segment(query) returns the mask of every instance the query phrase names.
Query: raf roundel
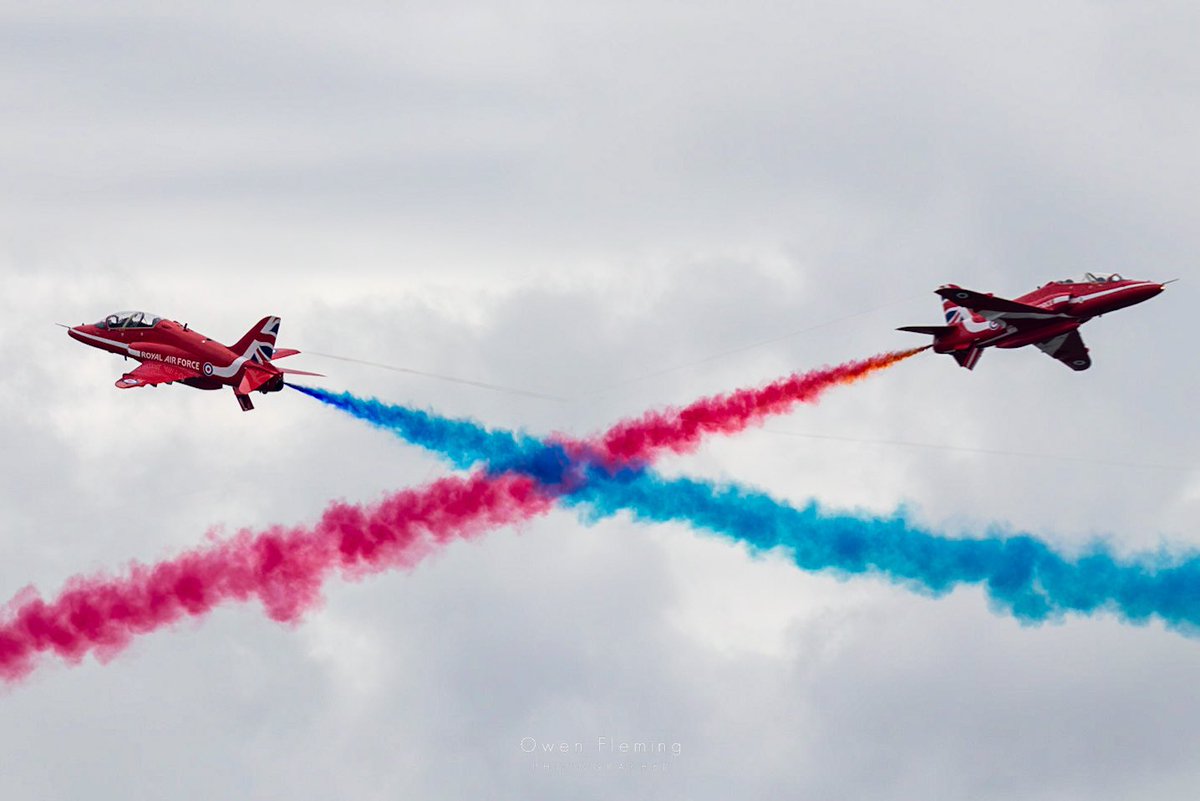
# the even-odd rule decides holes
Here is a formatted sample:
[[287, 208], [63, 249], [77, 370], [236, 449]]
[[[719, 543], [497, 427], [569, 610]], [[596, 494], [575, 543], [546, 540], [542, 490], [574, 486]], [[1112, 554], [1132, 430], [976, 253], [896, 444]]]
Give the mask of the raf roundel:
[[208, 362], [203, 365], [203, 372], [205, 376], [210, 377], [214, 374], [214, 368], [212, 364]]

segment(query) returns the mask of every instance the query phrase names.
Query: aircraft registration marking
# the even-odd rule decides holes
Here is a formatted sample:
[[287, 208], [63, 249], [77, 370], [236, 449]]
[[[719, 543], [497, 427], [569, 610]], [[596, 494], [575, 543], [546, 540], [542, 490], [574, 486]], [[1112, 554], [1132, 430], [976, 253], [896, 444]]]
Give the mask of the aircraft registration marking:
[[165, 356], [157, 353], [144, 351], [139, 351], [137, 355], [143, 359], [153, 359], [174, 366], [178, 366], [198, 372], [201, 370], [201, 364], [198, 360], [194, 360], [171, 355]]

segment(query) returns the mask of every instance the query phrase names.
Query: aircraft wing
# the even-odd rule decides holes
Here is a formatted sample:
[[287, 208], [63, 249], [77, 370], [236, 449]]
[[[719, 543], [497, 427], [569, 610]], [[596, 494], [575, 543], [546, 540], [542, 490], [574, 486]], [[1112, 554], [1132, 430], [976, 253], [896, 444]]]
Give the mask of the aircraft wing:
[[1067, 316], [1034, 306], [957, 287], [942, 287], [935, 292], [942, 297], [980, 313], [991, 320], [994, 314], [996, 318], [1011, 319], [1029, 318], [1046, 319], [1062, 318]]
[[1034, 344], [1038, 349], [1065, 364], [1073, 370], [1080, 371], [1088, 369], [1091, 365], [1088, 349], [1084, 344], [1081, 336], [1077, 329]]
[[942, 297], [976, 312], [987, 320], [1002, 323], [1011, 329], [1026, 330], [1035, 327], [1039, 324], [1054, 320], [1069, 319], [1069, 315], [1048, 311], [1042, 308], [957, 287], [950, 286], [939, 289], [935, 292]]
[[182, 367], [156, 362], [144, 362], [115, 382], [116, 388], [133, 388], [148, 385], [166, 384], [188, 378], [199, 377], [198, 373]]

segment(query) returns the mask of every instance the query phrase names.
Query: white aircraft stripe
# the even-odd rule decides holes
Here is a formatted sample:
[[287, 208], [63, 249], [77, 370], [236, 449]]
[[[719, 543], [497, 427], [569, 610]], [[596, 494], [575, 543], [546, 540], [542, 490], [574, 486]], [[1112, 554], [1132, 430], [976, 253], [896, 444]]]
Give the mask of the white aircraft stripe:
[[1156, 286], [1154, 282], [1146, 281], [1108, 289], [1096, 292], [1086, 295], [1082, 295], [1072, 298], [1070, 302], [1073, 304], [1101, 297], [1119, 293], [1132, 289], [1148, 286]]
[[91, 340], [113, 346], [119, 347], [130, 353], [130, 347], [120, 342], [115, 341], [102, 337], [86, 333], [72, 328], [73, 333]]
[[240, 356], [236, 358], [226, 367], [218, 367], [214, 365], [212, 375], [224, 378], [230, 378], [234, 376], [246, 361], [250, 360], [260, 347], [271, 347], [273, 346], [269, 343], [256, 340], [247, 347], [246, 355]]
[[[230, 378], [234, 376], [245, 362], [251, 357], [242, 356], [234, 359], [229, 366], [221, 367], [213, 365], [212, 376], [224, 378]], [[98, 342], [121, 348], [130, 355], [139, 358], [138, 353], [129, 345], [102, 337], [73, 329], [74, 334]], [[256, 340], [248, 349], [248, 353], [252, 354], [257, 347], [268, 344]]]

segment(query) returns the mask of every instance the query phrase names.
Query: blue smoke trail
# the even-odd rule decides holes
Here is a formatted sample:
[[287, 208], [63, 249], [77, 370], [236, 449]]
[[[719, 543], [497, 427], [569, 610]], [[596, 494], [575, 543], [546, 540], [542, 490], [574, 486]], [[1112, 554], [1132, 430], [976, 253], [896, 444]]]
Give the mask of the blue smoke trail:
[[318, 388], [294, 384], [287, 385], [292, 388], [396, 435], [408, 442], [436, 453], [449, 461], [457, 468], [465, 470], [480, 462], [487, 462], [489, 473], [519, 472], [527, 474], [547, 486], [556, 487], [563, 483], [572, 464], [564, 448], [520, 433], [490, 430], [472, 421], [448, 419], [428, 412], [387, 404], [377, 400], [360, 398], [349, 393], [332, 393]]
[[1200, 624], [1200, 557], [1148, 557], [1122, 562], [1100, 543], [1076, 560], [1065, 557], [1040, 540], [1027, 535], [952, 540], [921, 529], [902, 516], [883, 518], [827, 513], [811, 502], [799, 509], [760, 493], [733, 485], [720, 486], [690, 479], [665, 479], [648, 471], [611, 474], [601, 473], [562, 499], [568, 505], [587, 504], [597, 519], [629, 509], [636, 520], [651, 522], [680, 522], [743, 542], [757, 552], [783, 547], [797, 565], [805, 570], [880, 575], [916, 591], [939, 596], [962, 584], [982, 584], [994, 607], [1030, 624], [1059, 619], [1067, 613], [1091, 614], [1108, 609], [1128, 622], [1143, 623], [1156, 615], [1170, 626], [1193, 633]]
[[[1122, 562], [1100, 543], [1078, 558], [1068, 558], [1029, 534], [955, 540], [928, 532], [899, 515], [885, 518], [828, 513], [813, 503], [797, 508], [750, 489], [683, 478], [667, 479], [645, 468], [612, 471], [597, 465], [572, 465], [563, 446], [544, 443], [527, 435], [489, 429], [470, 421], [447, 419], [425, 412], [307, 387], [295, 388], [445, 457], [461, 469], [485, 461], [494, 470], [511, 470], [554, 480], [564, 504], [583, 508], [585, 520], [593, 521], [625, 511], [644, 522], [679, 522], [741, 542], [757, 553], [782, 548], [800, 568], [812, 571], [832, 571], [844, 576], [868, 574], [881, 576], [919, 592], [938, 596], [964, 584], [982, 584], [994, 608], [1007, 612], [1026, 624], [1061, 619], [1065, 614], [1110, 611], [1130, 623], [1144, 623], [1156, 616], [1173, 628], [1196, 634], [1200, 621], [1200, 555], [1148, 556]], [[583, 480], [562, 484], [572, 467]]]

